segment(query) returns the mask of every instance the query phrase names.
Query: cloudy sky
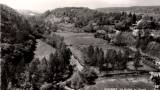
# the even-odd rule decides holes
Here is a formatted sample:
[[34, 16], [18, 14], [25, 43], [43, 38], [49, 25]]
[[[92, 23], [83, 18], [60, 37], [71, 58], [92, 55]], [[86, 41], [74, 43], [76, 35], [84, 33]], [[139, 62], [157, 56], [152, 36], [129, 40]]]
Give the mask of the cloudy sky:
[[44, 12], [45, 10], [52, 9], [60, 7], [88, 7], [92, 9], [103, 7], [120, 7], [137, 6], [147, 6], [156, 5], [160, 5], [160, 0], [0, 0], [0, 3], [5, 4], [13, 8], [18, 9], [23, 9], [32, 10], [40, 12]]

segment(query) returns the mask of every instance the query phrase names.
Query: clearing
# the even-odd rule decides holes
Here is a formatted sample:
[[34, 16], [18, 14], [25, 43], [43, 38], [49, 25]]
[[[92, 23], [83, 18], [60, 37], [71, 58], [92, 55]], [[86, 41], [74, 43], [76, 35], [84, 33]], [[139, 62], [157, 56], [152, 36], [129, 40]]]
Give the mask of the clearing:
[[38, 60], [42, 60], [43, 57], [45, 57], [48, 61], [49, 57], [49, 56], [52, 52], [54, 54], [56, 50], [56, 49], [52, 47], [46, 43], [39, 39], [37, 39], [37, 43], [35, 52], [35, 56], [33, 57], [38, 58], [40, 59]]

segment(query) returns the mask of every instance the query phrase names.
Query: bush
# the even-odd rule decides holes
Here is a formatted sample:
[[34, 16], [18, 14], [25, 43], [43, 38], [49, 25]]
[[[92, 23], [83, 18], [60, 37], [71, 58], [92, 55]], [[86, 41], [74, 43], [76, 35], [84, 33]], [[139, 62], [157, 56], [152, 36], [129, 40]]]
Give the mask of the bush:
[[96, 78], [97, 80], [98, 76], [95, 70], [93, 69], [95, 68], [90, 68], [92, 67], [88, 68], [82, 69], [84, 70], [80, 73], [85, 80], [86, 82], [86, 84], [96, 84], [94, 82]]
[[128, 23], [125, 21], [121, 21], [123, 22], [120, 22], [115, 25], [115, 29], [119, 30], [120, 31], [130, 31], [130, 29]]
[[122, 32], [118, 33], [113, 39], [112, 37], [112, 41], [115, 45], [120, 46], [132, 46], [136, 45], [136, 40], [137, 42], [136, 38], [133, 37], [131, 33], [127, 32]]

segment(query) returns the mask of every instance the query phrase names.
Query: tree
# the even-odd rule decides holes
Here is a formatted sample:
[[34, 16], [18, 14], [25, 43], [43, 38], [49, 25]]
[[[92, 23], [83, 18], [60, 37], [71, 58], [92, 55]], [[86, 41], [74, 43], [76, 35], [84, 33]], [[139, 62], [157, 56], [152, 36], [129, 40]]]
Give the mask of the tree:
[[132, 23], [135, 24], [137, 20], [137, 17], [135, 13], [134, 13], [132, 17]]
[[129, 28], [129, 23], [128, 25], [127, 21], [123, 20], [123, 21], [116, 24], [115, 27], [117, 30], [123, 31], [127, 31], [131, 28]]
[[97, 62], [96, 66], [97, 66], [101, 69], [102, 66], [104, 62], [104, 53], [102, 49], [103, 48], [97, 48], [96, 52], [98, 52], [97, 55]]
[[39, 66], [40, 62], [38, 58], [35, 58], [30, 64], [30, 73], [32, 74], [37, 73], [38, 74], [39, 69], [38, 64]]
[[117, 52], [116, 62], [116, 66], [118, 66], [115, 68], [121, 70], [126, 69], [126, 65], [128, 61], [128, 56], [129, 56], [127, 51], [123, 50], [121, 50]]
[[40, 70], [45, 73], [46, 72], [47, 72], [48, 67], [48, 63], [45, 57], [43, 57], [40, 64]]
[[50, 55], [49, 62], [50, 78], [50, 82], [56, 83], [64, 80], [69, 77], [72, 73], [73, 70], [71, 66], [69, 61], [71, 54], [70, 50], [66, 47], [64, 47], [66, 46], [62, 47], [59, 49], [57, 49], [55, 53], [53, 54], [55, 55], [51, 54]]
[[40, 69], [39, 68], [40, 62], [38, 58], [36, 58], [30, 63], [29, 70], [31, 77], [31, 83], [33, 87], [33, 89], [39, 88], [38, 87], [36, 83], [39, 82], [40, 74]]
[[106, 61], [109, 65], [109, 62], [112, 66], [113, 71], [116, 63], [116, 58], [117, 54], [115, 50], [113, 49], [108, 49], [106, 53], [106, 57], [105, 58], [107, 59], [104, 59], [108, 61]]
[[131, 11], [128, 15], [128, 17], [132, 18], [132, 14]]
[[138, 50], [135, 56], [135, 59], [134, 64], [135, 70], [139, 70], [138, 69], [140, 66], [140, 51]]
[[87, 53], [89, 58], [93, 57], [94, 52], [94, 48], [91, 44], [88, 48], [88, 52]]
[[79, 74], [83, 76], [81, 77], [84, 78], [86, 82], [84, 83], [90, 84], [94, 84], [95, 79], [99, 78], [98, 77], [96, 71], [95, 72], [94, 68], [84, 68], [86, 69], [82, 69], [84, 70]]
[[85, 47], [83, 51], [85, 62], [86, 64], [90, 66], [94, 66], [96, 63], [96, 53], [94, 47], [92, 45], [86, 48]]

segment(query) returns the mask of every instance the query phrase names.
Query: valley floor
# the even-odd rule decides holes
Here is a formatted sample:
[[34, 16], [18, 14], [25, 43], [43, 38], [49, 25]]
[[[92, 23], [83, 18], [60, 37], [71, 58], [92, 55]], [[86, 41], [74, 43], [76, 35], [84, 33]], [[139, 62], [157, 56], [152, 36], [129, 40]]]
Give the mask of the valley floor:
[[[83, 88], [79, 90], [110, 90], [111, 88], [117, 90], [123, 89], [136, 90], [154, 90], [153, 87], [154, 86], [152, 82], [150, 80], [148, 75], [138, 76], [127, 76], [127, 75], [122, 77], [117, 75], [118, 76], [110, 77], [105, 77], [107, 78], [102, 77], [98, 78], [95, 82], [95, 85], [91, 85], [87, 86], [87, 85]], [[70, 63], [71, 63], [76, 66], [77, 69], [75, 70], [80, 71], [85, 67], [83, 66], [84, 62], [81, 54], [82, 52], [78, 49], [85, 46], [92, 45], [98, 46], [106, 48], [106, 47], [111, 48], [117, 48], [108, 44], [107, 45], [107, 41], [101, 39], [95, 38], [94, 38], [93, 34], [89, 33], [75, 33], [70, 32], [66, 33], [55, 33], [63, 37], [66, 44], [71, 51], [73, 55], [71, 57]], [[40, 40], [37, 40], [38, 44], [37, 45], [37, 49], [35, 53], [37, 55], [35, 56], [40, 58], [44, 57], [49, 57], [46, 55], [48, 55], [55, 52], [55, 49], [50, 46], [44, 42]], [[118, 47], [117, 49], [119, 49]], [[42, 53], [39, 53], [40, 52]]]
[[96, 80], [96, 84], [95, 85], [87, 86], [86, 86], [82, 89], [79, 90], [126, 90], [124, 89], [131, 90], [154, 90], [153, 83], [150, 81], [148, 76], [136, 76], [134, 77], [121, 77], [105, 78], [100, 78]]

